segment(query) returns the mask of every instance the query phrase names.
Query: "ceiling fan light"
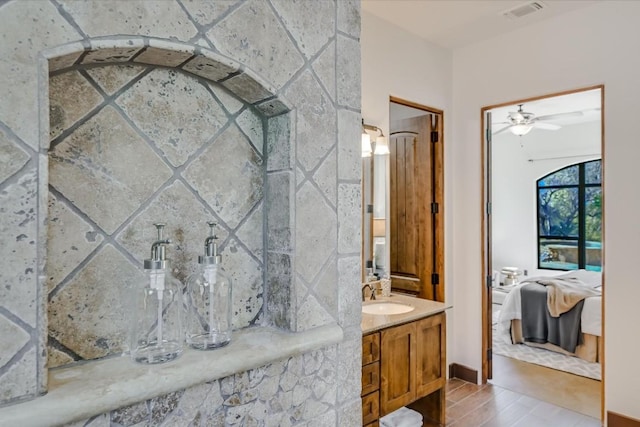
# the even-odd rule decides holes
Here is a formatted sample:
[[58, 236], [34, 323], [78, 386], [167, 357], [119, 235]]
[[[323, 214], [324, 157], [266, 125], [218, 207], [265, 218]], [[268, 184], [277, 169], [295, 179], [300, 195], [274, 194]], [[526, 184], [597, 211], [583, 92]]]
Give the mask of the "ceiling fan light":
[[514, 135], [521, 136], [525, 135], [530, 132], [533, 127], [533, 125], [529, 124], [518, 124], [511, 127], [510, 126], [510, 130]]

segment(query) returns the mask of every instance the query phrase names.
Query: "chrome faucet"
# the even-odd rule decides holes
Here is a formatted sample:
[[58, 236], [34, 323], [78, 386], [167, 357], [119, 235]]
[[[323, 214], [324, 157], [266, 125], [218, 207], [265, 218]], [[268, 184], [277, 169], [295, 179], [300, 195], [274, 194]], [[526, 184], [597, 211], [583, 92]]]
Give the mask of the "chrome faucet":
[[376, 298], [375, 294], [376, 288], [370, 284], [368, 283], [367, 283], [362, 286], [362, 301], [364, 301], [366, 300], [365, 295], [365, 289], [368, 287], [370, 291], [370, 300], [375, 300]]

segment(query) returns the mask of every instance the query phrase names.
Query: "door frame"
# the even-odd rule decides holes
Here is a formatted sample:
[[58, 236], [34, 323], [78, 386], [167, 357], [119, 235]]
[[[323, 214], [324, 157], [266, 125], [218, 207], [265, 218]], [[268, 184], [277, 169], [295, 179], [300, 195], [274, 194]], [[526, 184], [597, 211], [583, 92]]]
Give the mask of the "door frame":
[[[480, 136], [481, 150], [481, 192], [482, 196], [481, 207], [482, 226], [481, 231], [481, 257], [483, 269], [482, 274], [482, 308], [481, 312], [482, 334], [482, 384], [486, 384], [488, 379], [492, 378], [492, 365], [490, 356], [492, 347], [492, 306], [491, 277], [492, 270], [491, 259], [491, 237], [487, 232], [490, 228], [490, 209], [488, 196], [490, 192], [487, 185], [490, 181], [490, 160], [487, 155], [487, 136], [490, 141], [491, 136], [487, 132], [490, 126], [485, 119], [488, 111], [496, 108], [526, 103], [533, 101], [591, 90], [599, 89], [601, 94], [601, 141], [601, 168], [602, 173], [601, 180], [602, 189], [605, 189], [605, 116], [604, 112], [605, 102], [605, 86], [602, 84], [559, 92], [481, 107], [481, 132]], [[604, 334], [605, 326], [605, 271], [604, 267], [605, 235], [605, 223], [606, 195], [603, 190], [602, 195], [602, 267], [602, 305], [601, 309], [602, 327], [600, 349], [601, 349], [600, 362], [602, 374], [601, 383], [601, 420], [604, 420], [605, 361], [605, 338]]]
[[[434, 259], [433, 260], [434, 268], [432, 273], [437, 274], [438, 282], [436, 289], [436, 294], [433, 299], [444, 303], [445, 295], [444, 252], [444, 182], [444, 111], [436, 108], [420, 104], [393, 96], [389, 96], [389, 102], [398, 104], [417, 109], [439, 116], [435, 126], [438, 136], [437, 142], [431, 143], [434, 168], [432, 172], [433, 188], [432, 200], [434, 200], [437, 206], [437, 211], [433, 216]], [[427, 298], [423, 286], [423, 291], [417, 296], [423, 298]], [[432, 293], [430, 289], [428, 294]]]

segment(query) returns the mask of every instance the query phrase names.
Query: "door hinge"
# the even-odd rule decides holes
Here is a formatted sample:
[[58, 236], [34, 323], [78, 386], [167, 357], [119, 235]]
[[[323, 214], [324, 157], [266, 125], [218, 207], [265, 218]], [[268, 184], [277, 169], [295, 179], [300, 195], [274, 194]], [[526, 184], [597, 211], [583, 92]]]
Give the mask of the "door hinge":
[[437, 202], [432, 202], [431, 205], [431, 214], [435, 214], [439, 213], [439, 206]]
[[486, 278], [487, 289], [492, 287], [492, 281], [493, 279], [491, 275], [487, 275]]
[[366, 213], [373, 213], [373, 206], [372, 204], [368, 204], [366, 207]]
[[437, 273], [432, 273], [431, 278], [431, 284], [434, 285], [438, 285], [439, 283], [439, 274]]
[[430, 136], [431, 142], [433, 143], [437, 143], [439, 140], [439, 135], [437, 131], [431, 131]]
[[487, 350], [487, 360], [490, 361], [492, 360], [492, 350], [493, 349], [489, 348]]
[[492, 207], [491, 202], [488, 202], [486, 205], [486, 209], [487, 215], [491, 215], [492, 211]]

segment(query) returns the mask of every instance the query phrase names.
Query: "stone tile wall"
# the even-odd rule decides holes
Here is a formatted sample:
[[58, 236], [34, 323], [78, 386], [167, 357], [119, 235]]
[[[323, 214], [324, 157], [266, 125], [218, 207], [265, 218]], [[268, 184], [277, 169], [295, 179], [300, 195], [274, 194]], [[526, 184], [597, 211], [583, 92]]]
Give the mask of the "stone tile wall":
[[336, 396], [337, 358], [337, 348], [333, 346], [326, 349], [278, 361], [263, 367], [183, 390], [178, 391], [67, 425], [69, 427], [150, 426], [191, 426], [195, 427], [228, 426], [249, 426], [282, 427], [298, 426], [329, 427], [361, 424], [359, 410], [355, 411], [355, 422], [346, 421], [345, 416], [335, 409], [340, 406]]
[[176, 70], [135, 64], [94, 67], [77, 66], [50, 79], [50, 124], [48, 226], [47, 245], [48, 263], [47, 267], [49, 368], [77, 360], [98, 358], [126, 350], [127, 306], [133, 288], [143, 284], [140, 268], [154, 238], [154, 222], [166, 223], [165, 236], [173, 240], [167, 251], [176, 276], [183, 284], [194, 271], [208, 231], [207, 220], [218, 221], [219, 248], [224, 257], [224, 264], [234, 284], [234, 329], [249, 326], [256, 322], [262, 312], [263, 294], [263, 190], [263, 117], [218, 85]]
[[[94, 1], [36, 0], [0, 2], [0, 92], [0, 241], [8, 243], [0, 246], [0, 338], [0, 404], [32, 397], [46, 390], [46, 336], [66, 329], [54, 319], [48, 327], [48, 305], [70, 306], [103, 291], [87, 285], [93, 277], [113, 273], [108, 267], [122, 262], [120, 277], [135, 277], [133, 266], [148, 252], [149, 223], [163, 214], [176, 219], [187, 210], [197, 222], [172, 226], [185, 248], [173, 252], [185, 266], [199, 226], [213, 214], [225, 223], [223, 236], [229, 271], [252, 265], [242, 278], [253, 299], [239, 325], [263, 321], [295, 332], [338, 321], [345, 331], [345, 341], [336, 348], [335, 367], [339, 375], [328, 377], [330, 393], [342, 396], [322, 412], [339, 425], [356, 425], [359, 421], [359, 379], [345, 373], [360, 361], [359, 328], [360, 226], [360, 163], [358, 141], [360, 121], [359, 0], [305, 2], [289, 0], [163, 1]], [[237, 160], [243, 150], [248, 173], [258, 179], [255, 169], [262, 168], [262, 189], [225, 175], [230, 194], [212, 187], [204, 170], [217, 158], [212, 150], [218, 142], [224, 153]], [[143, 90], [179, 90], [179, 86], [163, 88], [161, 83], [195, 81], [185, 72], [216, 84], [187, 84], [191, 106], [157, 95], [155, 114], [136, 108]], [[104, 154], [96, 143], [89, 149], [102, 154], [89, 161], [85, 151], [78, 151], [86, 137], [94, 141], [105, 128], [118, 137]], [[84, 186], [104, 198], [114, 198], [119, 184], [127, 189], [119, 209], [87, 203], [86, 193], [76, 193]], [[53, 92], [77, 92], [72, 109], [49, 100], [49, 85]], [[47, 220], [47, 214], [83, 231], [70, 233]], [[114, 150], [139, 166], [133, 171], [116, 162]], [[178, 132], [171, 121], [177, 117], [198, 122]], [[116, 344], [97, 340], [92, 351]], [[224, 164], [225, 170], [238, 170], [238, 163]], [[163, 207], [169, 204], [180, 208], [168, 214]], [[260, 292], [267, 308], [260, 314]], [[116, 300], [112, 290], [100, 298]], [[148, 65], [179, 68], [161, 71]], [[245, 192], [245, 198], [232, 196], [232, 191]], [[82, 111], [96, 111], [89, 119]], [[298, 417], [291, 424], [305, 424]], [[48, 302], [49, 286], [54, 293]]]

